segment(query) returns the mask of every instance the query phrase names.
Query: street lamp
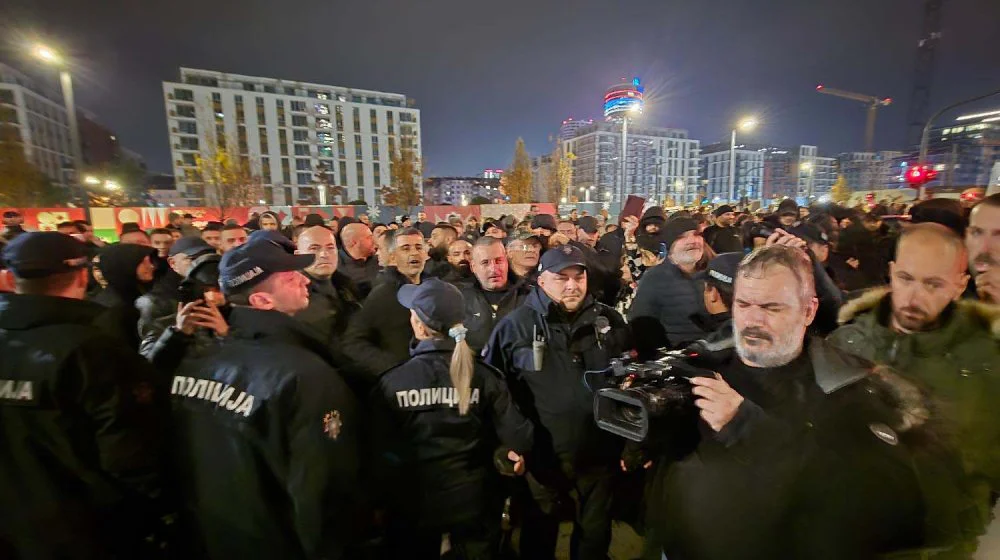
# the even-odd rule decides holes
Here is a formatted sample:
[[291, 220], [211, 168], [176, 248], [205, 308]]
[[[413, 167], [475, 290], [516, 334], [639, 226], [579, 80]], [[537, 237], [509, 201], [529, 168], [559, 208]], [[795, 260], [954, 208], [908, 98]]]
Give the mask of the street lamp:
[[93, 176], [88, 176], [84, 178], [84, 183], [90, 185], [98, 185], [102, 182], [97, 178]]
[[627, 135], [628, 121], [631, 115], [639, 115], [642, 111], [642, 105], [636, 104], [629, 107], [628, 111], [622, 115], [622, 136], [621, 181], [621, 188], [620, 197], [626, 196], [627, 188], [626, 169], [627, 171]]
[[736, 197], [735, 188], [735, 173], [736, 169], [735, 160], [736, 138], [737, 128], [743, 131], [747, 131], [751, 130], [757, 126], [757, 120], [753, 117], [746, 117], [739, 122], [736, 128], [732, 128], [731, 140], [730, 159], [729, 182], [729, 200], [734, 201]]
[[72, 84], [72, 79], [65, 60], [54, 50], [42, 44], [37, 44], [33, 50], [35, 56], [40, 60], [59, 69], [60, 79], [69, 128], [71, 148], [74, 161], [74, 180], [81, 192], [85, 210], [89, 215], [89, 198], [80, 183], [79, 175], [83, 168], [83, 162]]

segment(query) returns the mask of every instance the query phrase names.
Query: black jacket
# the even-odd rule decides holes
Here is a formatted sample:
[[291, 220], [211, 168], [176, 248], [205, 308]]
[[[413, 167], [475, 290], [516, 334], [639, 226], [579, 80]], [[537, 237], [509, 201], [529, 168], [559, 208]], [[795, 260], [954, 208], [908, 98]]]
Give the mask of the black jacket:
[[531, 286], [519, 281], [510, 272], [507, 291], [495, 310], [486, 298], [485, 291], [475, 277], [469, 282], [456, 284], [462, 293], [464, 298], [466, 310], [464, 324], [469, 331], [466, 339], [469, 345], [477, 354], [485, 347], [496, 324], [514, 309], [520, 306], [526, 299], [531, 290]]
[[136, 299], [135, 306], [139, 313], [138, 328], [140, 340], [139, 353], [151, 361], [151, 352], [157, 341], [166, 329], [171, 325], [176, 323], [177, 308], [179, 301], [179, 287], [183, 278], [171, 269], [156, 282], [150, 291]]
[[376, 255], [371, 255], [367, 259], [361, 260], [354, 259], [341, 247], [338, 257], [338, 267], [337, 272], [343, 274], [349, 278], [353, 283], [361, 300], [364, 300], [372, 290], [375, 279], [379, 273], [378, 259]]
[[761, 370], [745, 367], [728, 344], [702, 355], [744, 399], [733, 419], [717, 434], [700, 421], [700, 444], [680, 459], [663, 458], [650, 489], [651, 534], [670, 559], [786, 558], [793, 559], [872, 558], [878, 553], [920, 545], [923, 531], [924, 504], [910, 448], [922, 439], [919, 423], [913, 424], [913, 412], [922, 407], [905, 399], [916, 389], [892, 375], [872, 375], [872, 365], [838, 351], [818, 338], [808, 340], [805, 352], [786, 366]]
[[333, 346], [339, 346], [350, 319], [361, 307], [361, 300], [353, 283], [350, 278], [338, 270], [328, 279], [319, 279], [305, 273], [310, 280], [309, 289], [309, 304], [308, 308], [296, 314], [295, 318], [311, 326], [317, 330], [322, 340]]
[[706, 333], [692, 321], [691, 316], [704, 311], [704, 301], [700, 283], [680, 270], [674, 263], [668, 259], [660, 264], [646, 270], [639, 282], [637, 292], [628, 313], [629, 321], [637, 338], [637, 346], [641, 354], [647, 355], [656, 348], [666, 346], [673, 348], [682, 347], [702, 337]]
[[95, 322], [98, 327], [122, 340], [132, 349], [138, 351], [140, 344], [138, 325], [140, 314], [135, 305], [137, 299], [152, 286], [139, 282], [136, 273], [138, 266], [146, 257], [156, 255], [156, 250], [146, 246], [118, 243], [104, 248], [101, 252], [98, 268], [107, 285], [93, 300], [108, 309]]
[[395, 267], [388, 267], [380, 276], [374, 288], [360, 310], [352, 318], [344, 335], [342, 350], [357, 363], [360, 370], [369, 376], [374, 377], [408, 358], [412, 331], [409, 321], [410, 312], [399, 303], [396, 296], [399, 287], [409, 282]]
[[[502, 372], [520, 410], [535, 422], [535, 440], [530, 468], [537, 475], [538, 469], [553, 468], [557, 458], [582, 466], [601, 466], [615, 464], [620, 456], [621, 441], [596, 427], [593, 415], [594, 391], [602, 385], [603, 377], [584, 374], [604, 370], [613, 358], [632, 348], [629, 328], [618, 313], [588, 296], [581, 309], [569, 317], [539, 288], [534, 288], [523, 305], [515, 309], [499, 322], [484, 353], [486, 362]], [[533, 341], [536, 335], [545, 339], [542, 364], [534, 362]]]
[[743, 252], [743, 237], [741, 228], [737, 226], [724, 227], [716, 225], [708, 226], [704, 231], [703, 235], [705, 242], [718, 254], [733, 252]]
[[606, 250], [593, 248], [588, 245], [572, 240], [570, 244], [580, 249], [583, 253], [587, 267], [588, 292], [599, 302], [605, 305], [614, 306], [622, 285], [620, 256], [616, 259], [614, 254]]
[[70, 558], [141, 557], [140, 544], [160, 512], [156, 501], [161, 491], [161, 445], [167, 410], [165, 387], [157, 386], [151, 368], [138, 354], [123, 347], [121, 343], [91, 325], [104, 308], [90, 302], [50, 296], [0, 294], [0, 465], [0, 553], [0, 557], [31, 558]]
[[235, 307], [230, 314], [231, 332], [216, 353], [184, 362], [172, 383], [175, 426], [175, 455], [180, 495], [198, 533], [187, 538], [201, 541], [209, 558], [344, 558], [344, 547], [350, 542], [359, 466], [357, 447], [361, 421], [356, 400], [332, 365], [332, 359], [325, 345], [296, 320], [278, 312]]
[[496, 482], [492, 464], [493, 449], [498, 440], [506, 448], [523, 454], [531, 449], [533, 426], [515, 407], [499, 372], [477, 360], [473, 374], [470, 407], [466, 416], [458, 415], [456, 394], [448, 371], [455, 343], [449, 338], [420, 341], [413, 350], [410, 360], [385, 372], [380, 378], [369, 407], [373, 418], [371, 440], [376, 447], [376, 491], [385, 495], [388, 508], [413, 524], [438, 527], [467, 522], [480, 518], [490, 493], [489, 485]]

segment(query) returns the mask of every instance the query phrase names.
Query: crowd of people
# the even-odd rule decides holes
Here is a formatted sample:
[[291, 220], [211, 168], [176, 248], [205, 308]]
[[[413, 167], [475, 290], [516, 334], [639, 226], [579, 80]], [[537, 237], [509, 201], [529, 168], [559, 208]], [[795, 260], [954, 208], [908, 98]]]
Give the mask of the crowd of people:
[[[249, 223], [209, 222], [197, 228], [191, 215], [170, 214], [168, 227], [147, 230], [125, 223], [115, 244], [99, 239], [87, 221], [64, 222], [51, 232], [27, 232], [17, 211], [4, 213], [0, 291], [0, 558], [554, 558], [561, 523], [572, 522], [571, 559], [608, 558], [613, 518], [629, 524], [643, 539], [642, 558], [973, 558], [991, 522], [1000, 482], [1000, 194], [969, 208], [947, 199], [857, 208], [783, 201], [772, 211], [717, 207], [673, 210], [652, 206], [639, 215], [542, 214], [429, 221], [423, 212], [383, 224], [362, 215], [331, 220], [314, 213], [286, 224], [272, 211], [252, 215]], [[607, 373], [613, 359], [653, 360], [669, 351], [710, 374], [689, 377], [690, 427], [635, 443], [597, 427], [594, 394], [623, 381]]]

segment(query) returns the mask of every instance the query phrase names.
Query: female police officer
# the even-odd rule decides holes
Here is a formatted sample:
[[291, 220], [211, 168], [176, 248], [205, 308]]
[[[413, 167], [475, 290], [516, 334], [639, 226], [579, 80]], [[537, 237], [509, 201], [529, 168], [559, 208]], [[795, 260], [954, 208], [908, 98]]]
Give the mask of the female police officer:
[[492, 558], [499, 532], [499, 497], [492, 494], [492, 453], [498, 437], [517, 473], [524, 472], [521, 454], [532, 446], [532, 425], [514, 405], [497, 371], [475, 359], [465, 339], [466, 330], [462, 323], [465, 307], [461, 292], [452, 285], [432, 278], [417, 285], [403, 285], [397, 296], [400, 303], [411, 310], [410, 322], [416, 341], [408, 361], [383, 373], [372, 398], [377, 491], [388, 511], [388, 542], [391, 558], [440, 558], [442, 536], [448, 534], [451, 547], [463, 558]]

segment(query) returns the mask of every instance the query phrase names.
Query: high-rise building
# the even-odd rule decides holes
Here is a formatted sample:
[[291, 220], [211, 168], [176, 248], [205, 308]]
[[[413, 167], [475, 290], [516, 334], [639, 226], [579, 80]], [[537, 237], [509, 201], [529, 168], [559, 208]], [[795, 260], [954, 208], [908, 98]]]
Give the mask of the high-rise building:
[[853, 190], [877, 190], [906, 187], [904, 173], [906, 169], [906, 158], [903, 152], [893, 151], [882, 151], [878, 152], [847, 152], [837, 155], [839, 174], [844, 176], [846, 184]]
[[498, 179], [502, 178], [504, 171], [503, 169], [484, 169], [483, 174], [483, 178], [490, 179]]
[[964, 118], [948, 126], [935, 128], [930, 131], [928, 150], [928, 162], [938, 170], [938, 178], [929, 186], [967, 187], [988, 185], [994, 164], [1000, 160], [1000, 110], [986, 112], [974, 119]]
[[322, 198], [315, 184], [317, 167], [324, 166], [331, 185], [343, 187], [346, 193], [341, 203], [358, 199], [373, 203], [380, 188], [390, 183], [392, 153], [409, 152], [419, 161], [421, 153], [420, 115], [412, 100], [404, 95], [271, 78], [247, 76], [204, 70], [181, 68], [179, 81], [163, 83], [172, 158], [178, 187], [189, 199], [211, 199], [197, 173], [196, 159], [214, 154], [220, 139], [247, 161], [253, 173], [261, 177], [266, 203], [274, 204], [319, 203]]
[[[836, 158], [819, 156], [816, 147], [807, 145], [784, 147], [750, 144], [741, 144], [736, 147], [735, 201], [739, 201], [744, 196], [749, 200], [762, 200], [766, 202], [787, 197], [796, 199], [801, 203], [808, 203], [829, 193], [836, 180]], [[715, 202], [731, 202], [729, 191], [730, 143], [716, 143], [702, 149], [702, 181], [705, 198]]]
[[571, 117], [561, 122], [559, 133], [559, 140], [562, 141], [570, 139], [576, 135], [577, 130], [593, 123], [593, 119], [585, 120], [578, 120]]
[[0, 124], [15, 127], [28, 159], [55, 184], [65, 187], [73, 182], [73, 158], [70, 140], [69, 126], [62, 96], [49, 90], [31, 78], [9, 66], [0, 63]]
[[428, 205], [466, 205], [471, 204], [474, 198], [479, 197], [486, 199], [491, 203], [496, 203], [505, 199], [501, 191], [499, 178], [459, 177], [432, 177], [423, 181], [423, 204]]
[[669, 198], [680, 204], [694, 203], [697, 197], [699, 174], [699, 141], [689, 138], [687, 130], [638, 125], [630, 119], [627, 134], [627, 153], [624, 190], [622, 184], [620, 159], [622, 152], [622, 124], [617, 122], [595, 122], [576, 131], [576, 136], [563, 142], [564, 153], [572, 153], [573, 187], [595, 187], [591, 200], [622, 203], [630, 193], [641, 196], [661, 204]]
[[704, 197], [713, 203], [738, 201], [744, 198], [751, 200], [760, 200], [764, 183], [765, 159], [765, 150], [755, 146], [737, 145], [735, 152], [735, 180], [733, 184], [733, 194], [730, 190], [731, 145], [727, 143], [717, 143], [705, 146], [701, 150], [700, 170]]

